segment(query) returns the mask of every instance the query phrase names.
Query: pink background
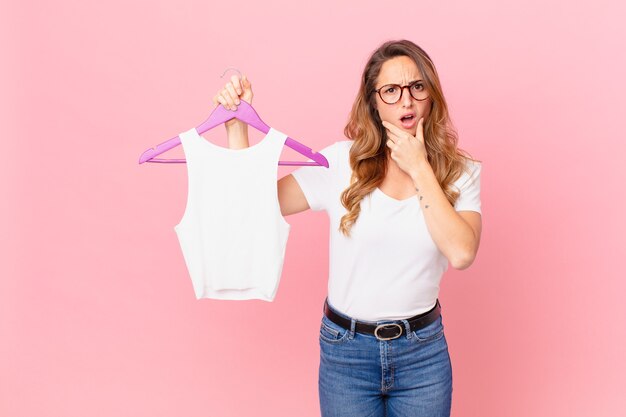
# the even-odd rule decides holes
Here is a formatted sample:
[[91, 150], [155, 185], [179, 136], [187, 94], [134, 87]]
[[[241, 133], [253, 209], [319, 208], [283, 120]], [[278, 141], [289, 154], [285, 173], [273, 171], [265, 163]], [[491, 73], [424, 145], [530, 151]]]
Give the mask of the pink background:
[[[478, 258], [469, 270], [446, 272], [440, 296], [453, 366], [453, 416], [626, 416], [626, 314], [624, 264], [624, 89], [624, 10], [620, 2], [599, 0], [589, 4], [532, 0], [512, 4], [485, 0], [469, 2], [326, 2], [73, 1], [4, 3], [0, 19], [3, 59], [1, 74], [3, 144], [0, 266], [0, 416], [319, 416], [317, 389], [319, 321], [327, 284], [328, 221], [324, 212], [307, 212], [286, 218], [292, 226], [280, 287], [275, 302], [196, 300], [173, 228], [183, 214], [186, 195], [185, 165], [137, 164], [141, 152], [203, 122], [212, 109], [211, 99], [224, 82], [220, 75], [233, 65], [250, 77], [255, 95], [253, 104], [265, 122], [317, 150], [340, 139], [366, 59], [385, 40], [407, 38], [424, 47], [437, 65], [462, 147], [482, 161], [483, 236]], [[223, 127], [206, 133], [205, 137], [226, 146]], [[183, 155], [180, 147], [163, 155], [174, 158]], [[283, 160], [300, 157], [285, 148]], [[294, 167], [280, 167], [279, 177], [289, 173]], [[252, 129], [252, 144], [262, 137]]]

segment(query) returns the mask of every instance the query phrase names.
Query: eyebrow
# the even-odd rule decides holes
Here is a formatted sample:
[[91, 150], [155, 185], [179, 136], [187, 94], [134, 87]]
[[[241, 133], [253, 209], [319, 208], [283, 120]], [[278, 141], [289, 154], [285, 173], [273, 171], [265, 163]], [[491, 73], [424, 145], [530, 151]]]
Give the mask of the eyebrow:
[[[417, 79], [419, 80], [414, 80], [410, 81], [409, 81], [408, 85], [409, 84], [416, 82], [422, 82], [425, 80], [421, 79]], [[401, 85], [397, 83], [389, 82], [391, 83], [387, 83], [383, 84], [383, 86], [392, 84], [397, 85]]]

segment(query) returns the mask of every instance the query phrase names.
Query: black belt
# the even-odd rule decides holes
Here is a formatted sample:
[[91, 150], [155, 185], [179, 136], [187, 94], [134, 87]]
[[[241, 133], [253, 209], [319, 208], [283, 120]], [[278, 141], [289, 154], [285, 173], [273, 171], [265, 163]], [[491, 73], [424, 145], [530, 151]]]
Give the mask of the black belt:
[[[369, 324], [357, 321], [355, 329], [356, 332], [374, 335], [381, 340], [388, 340], [397, 338], [405, 334], [406, 330], [402, 321], [398, 321], [393, 323], [386, 323], [378, 325], [374, 324]], [[435, 306], [427, 312], [411, 317], [407, 319], [409, 323], [411, 331], [416, 331], [434, 322], [441, 314], [441, 308], [438, 298]], [[324, 305], [324, 313], [332, 322], [349, 330], [351, 327], [351, 320], [337, 314], [330, 308], [326, 299]]]

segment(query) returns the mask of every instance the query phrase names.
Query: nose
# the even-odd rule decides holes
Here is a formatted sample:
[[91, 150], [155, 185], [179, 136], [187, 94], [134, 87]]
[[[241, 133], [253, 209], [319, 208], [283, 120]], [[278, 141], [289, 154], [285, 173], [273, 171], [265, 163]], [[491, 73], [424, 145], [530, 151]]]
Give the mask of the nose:
[[406, 86], [402, 88], [402, 93], [400, 101], [403, 107], [409, 107], [412, 105], [412, 101], [413, 99], [410, 93], [409, 88], [410, 87]]

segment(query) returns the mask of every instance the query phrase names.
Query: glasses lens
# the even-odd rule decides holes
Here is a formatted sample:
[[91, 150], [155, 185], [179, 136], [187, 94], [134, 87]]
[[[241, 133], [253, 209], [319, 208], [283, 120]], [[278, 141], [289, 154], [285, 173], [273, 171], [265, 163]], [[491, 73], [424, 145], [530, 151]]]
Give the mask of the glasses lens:
[[413, 84], [409, 89], [413, 98], [417, 100], [423, 100], [427, 98], [428, 97], [428, 93], [423, 83], [419, 82], [418, 82], [414, 84]]
[[397, 85], [385, 85], [379, 90], [381, 98], [384, 102], [388, 104], [392, 104], [398, 101], [400, 97], [402, 89]]

